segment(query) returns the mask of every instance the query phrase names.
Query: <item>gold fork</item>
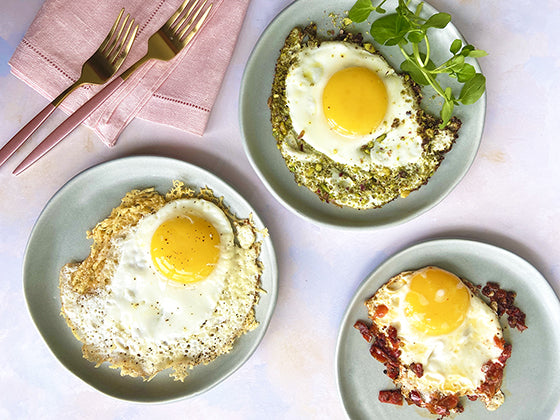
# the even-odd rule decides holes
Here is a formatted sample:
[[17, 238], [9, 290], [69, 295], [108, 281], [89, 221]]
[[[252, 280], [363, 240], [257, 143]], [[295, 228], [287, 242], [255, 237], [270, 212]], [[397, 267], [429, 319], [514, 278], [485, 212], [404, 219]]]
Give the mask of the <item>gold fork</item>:
[[43, 123], [71, 92], [85, 84], [103, 84], [118, 71], [129, 52], [138, 30], [138, 24], [133, 29], [134, 21], [128, 13], [123, 19], [124, 9], [122, 9], [107, 36], [97, 50], [83, 65], [79, 79], [65, 90], [40, 112], [9, 141], [0, 150], [0, 164], [1, 166], [38, 128]]
[[160, 29], [148, 39], [148, 51], [144, 56], [111, 82], [81, 107], [50, 134], [27, 156], [13, 172], [17, 176], [39, 159], [61, 141], [93, 112], [144, 63], [152, 59], [167, 61], [173, 58], [191, 41], [206, 19], [213, 5], [209, 0], [185, 0], [178, 9]]

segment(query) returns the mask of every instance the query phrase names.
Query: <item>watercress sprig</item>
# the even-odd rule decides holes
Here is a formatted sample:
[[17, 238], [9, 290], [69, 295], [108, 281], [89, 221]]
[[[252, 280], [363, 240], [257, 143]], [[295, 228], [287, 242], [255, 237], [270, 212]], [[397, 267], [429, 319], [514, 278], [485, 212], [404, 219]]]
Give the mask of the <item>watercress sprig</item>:
[[[477, 49], [470, 44], [464, 45], [460, 39], [455, 39], [450, 46], [449, 50], [452, 55], [447, 61], [437, 65], [431, 60], [431, 46], [427, 31], [432, 28], [437, 29], [444, 29], [452, 18], [448, 13], [436, 13], [426, 19], [420, 16], [424, 2], [419, 3], [414, 12], [409, 9], [410, 0], [399, 0], [394, 13], [385, 15], [386, 10], [382, 7], [387, 0], [382, 0], [376, 7], [371, 0], [357, 0], [349, 12], [349, 19], [357, 23], [365, 21], [373, 13], [383, 14], [371, 24], [370, 34], [380, 44], [390, 46], [398, 46], [405, 60], [400, 65], [401, 70], [410, 74], [413, 80], [422, 85], [430, 85], [444, 101], [440, 113], [442, 121], [440, 128], [445, 127], [451, 118], [455, 106], [461, 104], [467, 105], [475, 103], [484, 94], [486, 81], [484, 76], [476, 71], [474, 67], [464, 60], [468, 57], [481, 57], [487, 55], [485, 51]], [[445, 74], [456, 79], [462, 86], [460, 93], [457, 97], [450, 87], [443, 88], [435, 77], [441, 74]]]

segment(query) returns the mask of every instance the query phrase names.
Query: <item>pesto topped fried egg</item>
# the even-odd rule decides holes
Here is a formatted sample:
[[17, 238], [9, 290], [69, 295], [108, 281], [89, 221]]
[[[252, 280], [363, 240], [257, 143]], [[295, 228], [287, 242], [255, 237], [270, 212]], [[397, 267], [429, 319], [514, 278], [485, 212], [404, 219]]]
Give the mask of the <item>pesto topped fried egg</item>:
[[398, 74], [370, 44], [363, 43], [361, 35], [343, 34], [334, 40], [319, 40], [314, 24], [304, 29], [297, 27], [292, 30], [286, 40], [276, 64], [276, 70], [269, 103], [273, 133], [282, 156], [298, 184], [305, 186], [325, 201], [341, 206], [363, 209], [380, 207], [400, 196], [404, 197], [427, 182], [455, 141], [461, 123], [456, 117], [443, 129], [439, 129], [440, 120], [424, 112], [420, 106], [421, 94], [418, 86], [408, 75]]

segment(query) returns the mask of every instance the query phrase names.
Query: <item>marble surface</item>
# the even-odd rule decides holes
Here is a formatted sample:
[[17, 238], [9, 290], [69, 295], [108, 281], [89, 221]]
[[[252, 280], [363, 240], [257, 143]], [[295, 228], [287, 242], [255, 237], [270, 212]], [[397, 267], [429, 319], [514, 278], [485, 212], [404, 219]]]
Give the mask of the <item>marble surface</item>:
[[[271, 418], [345, 418], [335, 379], [335, 347], [340, 321], [348, 303], [361, 281], [386, 258], [409, 245], [431, 238], [452, 237], [480, 240], [509, 250], [532, 262], [560, 295], [560, 194], [558, 188], [560, 147], [557, 109], [560, 105], [559, 50], [560, 1], [546, 0], [535, 3], [518, 0], [431, 0], [433, 7], [452, 14], [453, 21], [468, 41], [491, 54], [479, 61], [488, 80], [488, 111], [482, 142], [476, 160], [463, 180], [441, 204], [406, 224], [377, 230], [351, 231], [311, 224], [281, 206], [261, 183], [243, 152], [237, 117], [238, 92], [244, 65], [260, 34], [277, 13], [291, 2], [287, 0], [253, 0], [206, 133], [202, 138], [145, 121], [133, 120], [113, 149], [106, 148], [89, 129], [82, 126], [38, 164], [17, 178], [10, 174], [19, 160], [65, 117], [59, 110], [16, 157], [0, 168], [0, 263], [2, 270], [0, 317], [0, 418], [75, 418], [136, 419], [157, 417], [250, 419]], [[279, 267], [279, 294], [276, 310], [264, 340], [248, 362], [223, 383], [197, 398], [159, 405], [143, 405], [116, 400], [97, 392], [63, 368], [48, 350], [28, 315], [22, 288], [22, 262], [28, 236], [45, 203], [66, 181], [91, 165], [132, 154], [155, 154], [182, 159], [208, 169], [231, 184], [252, 204], [268, 226], [276, 249]], [[48, 102], [9, 73], [8, 60], [40, 7], [42, 0], [3, 0], [0, 4], [0, 137], [2, 145]], [[554, 418], [560, 418], [558, 407]]]

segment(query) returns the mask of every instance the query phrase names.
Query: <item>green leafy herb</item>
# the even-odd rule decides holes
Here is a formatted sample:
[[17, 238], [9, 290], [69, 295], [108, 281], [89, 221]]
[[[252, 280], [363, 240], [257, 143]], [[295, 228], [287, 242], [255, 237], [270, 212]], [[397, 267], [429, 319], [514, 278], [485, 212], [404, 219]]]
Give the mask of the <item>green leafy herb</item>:
[[[427, 31], [432, 28], [443, 29], [451, 22], [451, 16], [446, 13], [437, 13], [426, 19], [420, 16], [424, 2], [419, 3], [414, 12], [408, 8], [410, 1], [399, 0], [394, 13], [385, 15], [386, 11], [381, 7], [387, 0], [382, 0], [377, 7], [373, 5], [373, 0], [357, 0], [349, 12], [349, 18], [355, 22], [363, 22], [373, 13], [384, 14], [372, 23], [370, 31], [373, 38], [380, 44], [390, 46], [398, 46], [405, 60], [400, 65], [401, 70], [410, 74], [413, 80], [422, 85], [430, 85], [444, 101], [440, 114], [442, 121], [440, 128], [445, 127], [451, 118], [455, 105], [462, 104], [466, 105], [475, 103], [485, 91], [485, 78], [481, 73], [477, 73], [474, 67], [464, 60], [468, 57], [481, 57], [487, 55], [485, 51], [476, 49], [473, 45], [464, 45], [460, 39], [455, 39], [449, 49], [452, 56], [442, 64], [437, 65], [430, 59], [431, 47]], [[463, 86], [457, 97], [449, 86], [444, 89], [436, 79], [439, 74], [446, 74], [450, 77], [455, 78]]]

